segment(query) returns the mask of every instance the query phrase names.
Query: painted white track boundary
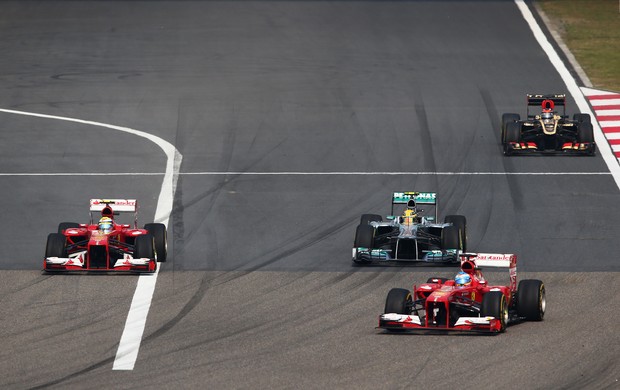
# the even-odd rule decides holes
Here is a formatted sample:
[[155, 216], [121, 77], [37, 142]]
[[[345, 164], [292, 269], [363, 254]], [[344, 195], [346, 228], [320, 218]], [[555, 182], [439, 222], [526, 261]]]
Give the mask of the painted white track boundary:
[[[274, 172], [222, 172], [192, 172], [178, 173], [179, 176], [223, 176], [227, 175], [238, 176], [242, 175], [249, 176], [255, 175], [260, 176], [333, 176], [341, 175], [352, 176], [376, 176], [374, 175], [396, 176], [400, 175], [407, 176], [421, 175], [430, 176], [474, 176], [478, 175], [483, 176], [510, 176], [514, 175], [523, 176], [559, 175], [559, 176], [582, 175], [611, 175], [611, 172], [423, 172], [425, 171], [417, 172], [354, 172], [296, 172], [292, 171]], [[7, 176], [161, 176], [166, 173], [154, 172], [130, 172], [108, 173], [64, 173], [0, 173], [0, 177]]]
[[[71, 122], [117, 130], [144, 138], [158, 145], [164, 152], [167, 158], [166, 168], [154, 218], [155, 222], [160, 222], [168, 226], [169, 219], [173, 208], [174, 193], [176, 189], [176, 183], [181, 162], [183, 157], [172, 144], [154, 135], [138, 130], [104, 123], [52, 115], [6, 109], [0, 109], [0, 112], [12, 114]], [[141, 275], [138, 279], [137, 285], [113, 365], [113, 370], [133, 370], [140, 346], [160, 267], [158, 266], [156, 272], [150, 275]]]
[[[583, 93], [561, 59], [548, 40], [533, 16], [530, 10], [524, 0], [514, 0], [533, 33], [535, 38], [543, 50], [547, 55], [551, 63], [555, 67], [566, 86], [570, 94], [574, 99], [581, 113], [588, 113], [591, 117], [595, 117]], [[594, 131], [595, 140], [598, 150], [609, 169], [619, 189], [620, 189], [620, 166], [611, 149], [598, 123], [594, 120], [592, 123]]]

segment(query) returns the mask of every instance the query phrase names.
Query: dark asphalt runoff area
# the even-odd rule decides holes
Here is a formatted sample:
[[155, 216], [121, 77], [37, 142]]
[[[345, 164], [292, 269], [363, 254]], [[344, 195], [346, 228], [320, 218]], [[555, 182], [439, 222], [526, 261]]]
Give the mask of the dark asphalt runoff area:
[[[140, 204], [140, 225], [153, 221], [164, 174], [167, 156], [150, 140], [109, 128], [0, 111], [0, 212], [3, 224], [0, 247], [0, 388], [69, 388], [389, 388], [611, 389], [620, 387], [620, 224], [620, 192], [603, 157], [503, 157], [499, 140], [500, 117], [505, 112], [525, 113], [525, 93], [565, 93], [566, 86], [533, 36], [514, 1], [94, 1], [0, 1], [0, 108], [93, 121], [147, 132], [174, 145], [182, 156], [169, 227], [169, 256], [159, 275], [134, 370], [111, 370], [138, 279], [128, 275], [47, 275], [41, 273], [46, 237], [61, 221], [87, 222], [89, 198], [137, 198]], [[469, 251], [517, 253], [519, 277], [543, 279], [548, 294], [545, 321], [518, 324], [495, 337], [452, 335], [392, 335], [374, 329], [389, 289], [422, 283], [430, 276], [453, 277], [456, 267], [352, 267], [350, 250], [361, 213], [389, 214], [391, 191], [437, 191], [441, 216], [460, 213], [467, 217]], [[507, 282], [507, 273], [493, 271], [488, 279]], [[578, 108], [570, 95], [566, 111], [572, 115]]]

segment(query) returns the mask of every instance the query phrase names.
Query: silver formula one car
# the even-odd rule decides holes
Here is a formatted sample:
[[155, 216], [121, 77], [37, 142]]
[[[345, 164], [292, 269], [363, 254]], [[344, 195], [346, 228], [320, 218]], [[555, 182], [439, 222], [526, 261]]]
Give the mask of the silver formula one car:
[[[447, 215], [442, 223], [437, 222], [438, 218], [437, 210], [438, 200], [437, 194], [433, 192], [393, 192], [391, 212], [384, 221], [381, 215], [371, 214], [362, 215], [356, 233], [352, 253], [353, 264], [362, 265], [384, 262], [421, 262], [438, 264], [459, 265], [459, 253], [466, 251], [466, 218], [461, 215]], [[395, 208], [405, 209], [395, 215]], [[418, 208], [425, 205], [425, 209]]]

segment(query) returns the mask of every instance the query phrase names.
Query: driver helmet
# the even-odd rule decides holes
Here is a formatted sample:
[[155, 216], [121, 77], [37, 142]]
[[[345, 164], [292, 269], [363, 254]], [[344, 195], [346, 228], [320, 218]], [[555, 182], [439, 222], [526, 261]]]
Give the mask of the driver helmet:
[[113, 222], [111, 218], [107, 217], [102, 217], [99, 221], [98, 225], [98, 229], [102, 232], [104, 233], [108, 233], [112, 231], [113, 227]]
[[410, 225], [414, 223], [417, 216], [417, 209], [415, 199], [414, 200], [413, 198], [408, 200], [407, 204], [407, 208], [405, 210], [403, 214], [403, 223], [407, 225]]
[[553, 119], [553, 113], [551, 109], [543, 109], [541, 116], [542, 119], [544, 120], [548, 120]]
[[403, 218], [403, 224], [410, 225], [414, 223], [417, 216], [417, 215], [415, 211], [416, 210], [406, 209], [403, 214], [402, 220]]
[[467, 286], [471, 284], [471, 276], [465, 272], [461, 271], [455, 277], [455, 285], [458, 287]]

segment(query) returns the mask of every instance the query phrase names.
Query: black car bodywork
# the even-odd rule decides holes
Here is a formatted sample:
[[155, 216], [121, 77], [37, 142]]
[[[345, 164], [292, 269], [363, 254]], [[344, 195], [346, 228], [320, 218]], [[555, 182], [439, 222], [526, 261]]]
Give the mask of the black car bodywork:
[[[571, 121], [565, 112], [566, 95], [560, 94], [541, 95], [527, 94], [527, 119], [521, 121], [520, 114], [506, 113], [502, 115], [501, 132], [501, 140], [504, 154], [508, 155], [538, 153], [584, 155], [591, 156], [595, 155], [596, 149], [590, 115], [582, 113], [574, 114]], [[541, 109], [535, 113], [530, 112], [533, 107], [538, 107]]]

